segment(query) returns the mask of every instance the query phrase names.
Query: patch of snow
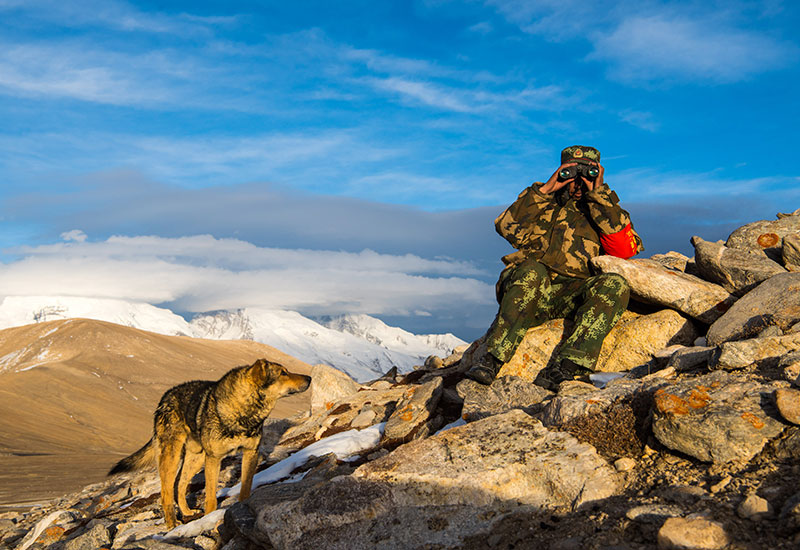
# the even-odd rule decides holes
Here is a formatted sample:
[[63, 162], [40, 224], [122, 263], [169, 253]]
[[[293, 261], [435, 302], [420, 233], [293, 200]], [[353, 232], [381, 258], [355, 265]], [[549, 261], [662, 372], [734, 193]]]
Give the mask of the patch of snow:
[[435, 432], [434, 436], [439, 434], [450, 429], [468, 424], [463, 418], [458, 418], [458, 419], [446, 425], [440, 429], [436, 432]]
[[198, 519], [176, 527], [168, 532], [162, 537], [153, 537], [158, 539], [181, 538], [193, 538], [201, 535], [214, 529], [218, 523], [222, 521], [227, 508], [220, 508]]
[[[281, 480], [290, 476], [292, 471], [302, 466], [312, 458], [334, 453], [339, 460], [357, 460], [360, 453], [375, 448], [380, 442], [386, 423], [384, 422], [369, 427], [362, 430], [351, 430], [326, 437], [300, 450], [283, 460], [256, 474], [253, 479], [253, 488], [254, 488]], [[229, 488], [221, 489], [218, 493], [219, 497], [237, 496], [241, 489], [241, 482]]]
[[17, 550], [25, 550], [35, 543], [35, 542], [44, 531], [46, 529], [60, 517], [65, 514], [69, 514], [67, 511], [61, 510], [52, 513], [37, 522], [34, 526], [23, 539], [22, 543], [17, 548]]
[[611, 381], [625, 376], [629, 373], [625, 372], [597, 372], [589, 375], [590, 380], [592, 384], [599, 388], [603, 388]]

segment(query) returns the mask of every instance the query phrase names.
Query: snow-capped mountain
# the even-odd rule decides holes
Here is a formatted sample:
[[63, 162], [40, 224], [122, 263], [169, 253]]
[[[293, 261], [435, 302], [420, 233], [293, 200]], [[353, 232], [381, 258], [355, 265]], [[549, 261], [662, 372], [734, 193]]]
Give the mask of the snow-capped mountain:
[[322, 323], [326, 327], [341, 332], [348, 333], [390, 350], [422, 357], [435, 354], [445, 357], [450, 354], [455, 347], [465, 345], [464, 341], [450, 333], [440, 334], [417, 335], [398, 327], [389, 326], [379, 319], [363, 314], [347, 314], [330, 319]]
[[129, 302], [123, 300], [76, 297], [32, 296], [9, 296], [4, 298], [0, 304], [0, 329], [53, 320], [76, 318], [86, 318], [104, 321], [167, 335], [192, 335], [192, 329], [187, 321], [180, 316], [167, 309], [156, 307], [146, 303]]
[[380, 376], [396, 365], [400, 371], [407, 371], [433, 353], [444, 357], [464, 342], [451, 334], [418, 336], [398, 328], [388, 326], [379, 320], [365, 315], [350, 315], [332, 319], [327, 327], [295, 312], [253, 308], [196, 315], [190, 322], [169, 310], [144, 303], [134, 303], [121, 300], [72, 297], [31, 296], [27, 297], [6, 297], [0, 304], [0, 329], [51, 320], [80, 317], [101, 320], [162, 334], [224, 340], [248, 339], [267, 344], [310, 364], [325, 363], [344, 371], [361, 382]]

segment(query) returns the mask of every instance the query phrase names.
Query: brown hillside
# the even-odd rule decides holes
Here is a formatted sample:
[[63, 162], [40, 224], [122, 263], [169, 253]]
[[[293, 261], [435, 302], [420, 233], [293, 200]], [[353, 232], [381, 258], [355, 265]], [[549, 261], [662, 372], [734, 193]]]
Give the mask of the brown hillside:
[[[115, 461], [139, 448], [151, 436], [153, 411], [165, 390], [180, 382], [196, 379], [216, 380], [231, 368], [250, 363], [261, 356], [281, 363], [293, 372], [309, 374], [311, 366], [269, 346], [250, 341], [216, 341], [162, 335], [100, 321], [75, 318], [0, 330], [0, 505], [33, 501], [54, 496], [101, 479]], [[279, 401], [271, 417], [286, 417], [308, 407], [308, 394], [298, 394]]]

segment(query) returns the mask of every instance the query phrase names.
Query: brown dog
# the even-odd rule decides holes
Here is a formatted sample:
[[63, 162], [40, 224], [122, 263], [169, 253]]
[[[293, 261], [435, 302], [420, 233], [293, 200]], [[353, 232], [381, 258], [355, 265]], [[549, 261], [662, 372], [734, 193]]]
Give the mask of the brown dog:
[[182, 517], [186, 519], [193, 514], [186, 501], [186, 492], [191, 479], [201, 468], [205, 467], [205, 515], [217, 508], [216, 492], [221, 459], [232, 451], [243, 449], [240, 501], [249, 496], [257, 461], [263, 423], [280, 397], [307, 390], [311, 377], [289, 373], [282, 365], [261, 358], [252, 365], [234, 368], [217, 381], [190, 381], [171, 388], [162, 396], [154, 416], [154, 435], [146, 445], [114, 466], [108, 475], [140, 469], [157, 461], [161, 484], [161, 501], [167, 528], [176, 527], [175, 496], [175, 480], [180, 468], [180, 477], [177, 488], [178, 504]]

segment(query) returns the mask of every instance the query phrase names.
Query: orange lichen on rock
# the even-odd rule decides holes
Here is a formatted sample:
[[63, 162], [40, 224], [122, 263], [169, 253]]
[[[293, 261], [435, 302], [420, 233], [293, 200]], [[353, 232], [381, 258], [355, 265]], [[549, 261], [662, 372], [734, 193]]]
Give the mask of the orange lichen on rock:
[[745, 412], [740, 416], [745, 420], [752, 424], [755, 429], [761, 429], [765, 426], [764, 422], [755, 415], [749, 412]]
[[689, 413], [689, 407], [686, 401], [680, 397], [671, 393], [668, 393], [662, 389], [657, 391], [654, 397], [656, 406], [659, 412], [666, 414], [682, 415]]
[[692, 390], [687, 401], [688, 405], [694, 409], [698, 409], [707, 406], [711, 399], [705, 390], [708, 389], [700, 386], [696, 389]]
[[47, 545], [51, 544], [60, 540], [64, 537], [66, 531], [63, 527], [56, 525], [46, 528], [36, 541], [38, 543], [42, 544]]
[[757, 240], [758, 244], [763, 248], [773, 247], [773, 246], [777, 245], [780, 240], [780, 238], [777, 234], [773, 233], [766, 233], [759, 236]]

